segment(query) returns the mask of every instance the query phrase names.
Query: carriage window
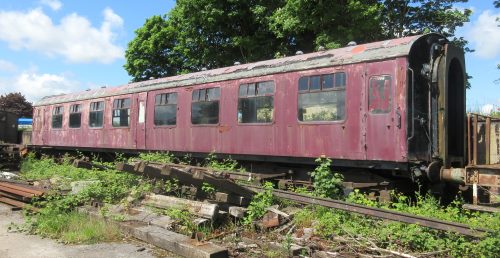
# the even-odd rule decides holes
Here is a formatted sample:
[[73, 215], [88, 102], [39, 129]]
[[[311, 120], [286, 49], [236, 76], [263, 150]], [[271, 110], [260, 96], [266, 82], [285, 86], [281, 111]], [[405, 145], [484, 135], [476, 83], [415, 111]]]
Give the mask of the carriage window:
[[81, 126], [81, 105], [79, 104], [75, 104], [70, 106], [69, 123], [69, 127], [72, 128], [80, 128]]
[[217, 124], [219, 121], [219, 106], [220, 92], [220, 88], [216, 87], [217, 88], [211, 88], [196, 90], [193, 91], [192, 95], [192, 99], [191, 120], [192, 124]]
[[102, 127], [103, 125], [103, 118], [104, 104], [103, 100], [98, 102], [93, 102], [90, 104], [89, 121], [89, 127], [94, 127], [92, 128], [98, 127]]
[[274, 82], [269, 81], [267, 82], [263, 82], [248, 84], [242, 84], [239, 89], [238, 110], [238, 123], [269, 123], [273, 121], [274, 101]]
[[58, 106], [53, 108], [52, 119], [52, 128], [62, 128], [63, 118], [63, 106]]
[[176, 125], [177, 103], [177, 93], [168, 93], [166, 94], [160, 94], [156, 95], [155, 100], [154, 123], [156, 125]]
[[345, 99], [346, 77], [345, 73], [341, 72], [339, 73], [300, 77], [298, 87], [299, 92], [298, 99], [298, 120], [307, 122], [314, 121], [336, 121], [345, 119]]
[[368, 102], [369, 112], [376, 114], [389, 113], [391, 109], [391, 105], [392, 101], [391, 96], [391, 80], [392, 82], [391, 76], [387, 75], [383, 75], [381, 76], [375, 76], [370, 78], [369, 91], [369, 97]]
[[112, 126], [115, 127], [125, 127], [129, 126], [130, 120], [130, 98], [125, 98], [127, 99], [115, 99], [113, 103], [112, 118]]

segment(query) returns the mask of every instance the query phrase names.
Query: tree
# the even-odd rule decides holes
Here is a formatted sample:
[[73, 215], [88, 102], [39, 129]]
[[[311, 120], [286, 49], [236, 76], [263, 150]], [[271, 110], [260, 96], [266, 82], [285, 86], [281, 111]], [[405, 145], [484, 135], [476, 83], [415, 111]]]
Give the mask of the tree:
[[[293, 55], [298, 49], [306, 53], [314, 51], [319, 47], [334, 48], [344, 46], [350, 41], [365, 42], [425, 33], [431, 31], [440, 33], [450, 38], [454, 37], [455, 29], [469, 19], [471, 11], [454, 9], [453, 4], [467, 0], [343, 0], [336, 1], [312, 0], [178, 0], [175, 7], [164, 17], [154, 16], [145, 21], [144, 26], [135, 31], [136, 36], [128, 45], [125, 68], [135, 81], [147, 80], [151, 77], [161, 77], [190, 72], [198, 71], [204, 68], [210, 69], [233, 65], [237, 61], [244, 63], [275, 58], [275, 57]], [[467, 42], [462, 38], [456, 38], [455, 42], [460, 46], [465, 48]]]
[[500, 0], [495, 0], [494, 3], [493, 3], [496, 8], [500, 8]]
[[0, 110], [6, 110], [14, 113], [18, 115], [18, 116], [27, 117], [32, 117], [33, 107], [31, 102], [28, 102], [22, 94], [18, 92], [14, 93], [10, 93], [3, 95], [0, 96]]
[[288, 52], [295, 52], [295, 50], [301, 50], [305, 52], [311, 52], [316, 50], [320, 46], [328, 48], [337, 48], [345, 45], [350, 41], [365, 42], [379, 39], [382, 31], [380, 25], [382, 5], [376, 0], [366, 0], [364, 1], [356, 0], [332, 1], [288, 0], [282, 8], [278, 8], [269, 19], [269, 27], [276, 37], [285, 39], [287, 44]]
[[454, 7], [454, 3], [467, 2], [467, 0], [384, 0], [384, 7], [382, 13], [383, 18], [382, 23], [384, 30], [383, 34], [387, 38], [401, 37], [420, 34], [430, 32], [435, 32], [443, 35], [448, 38], [452, 38], [454, 43], [469, 53], [474, 51], [466, 47], [467, 41], [462, 37], [458, 38], [454, 36], [456, 28], [463, 26], [464, 23], [469, 21], [469, 18], [472, 13], [471, 9], [465, 9], [461, 10]]
[[151, 77], [158, 78], [175, 75], [184, 69], [181, 56], [173, 50], [177, 45], [175, 29], [165, 19], [159, 16], [154, 16], [146, 20], [145, 25], [135, 31], [136, 37], [129, 43], [125, 54], [127, 61], [124, 67], [128, 73], [132, 76], [134, 81], [141, 81], [150, 79]]

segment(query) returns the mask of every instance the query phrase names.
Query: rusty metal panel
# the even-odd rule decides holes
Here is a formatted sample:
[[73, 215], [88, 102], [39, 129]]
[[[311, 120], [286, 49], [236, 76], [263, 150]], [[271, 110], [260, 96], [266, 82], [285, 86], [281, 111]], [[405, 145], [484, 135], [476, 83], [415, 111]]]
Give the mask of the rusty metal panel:
[[476, 184], [482, 186], [496, 187], [500, 187], [500, 165], [477, 165], [475, 166], [470, 166], [466, 167], [466, 172], [465, 183], [469, 185]]
[[477, 114], [470, 113], [468, 116], [467, 134], [468, 142], [468, 150], [469, 164], [500, 164], [500, 119]]

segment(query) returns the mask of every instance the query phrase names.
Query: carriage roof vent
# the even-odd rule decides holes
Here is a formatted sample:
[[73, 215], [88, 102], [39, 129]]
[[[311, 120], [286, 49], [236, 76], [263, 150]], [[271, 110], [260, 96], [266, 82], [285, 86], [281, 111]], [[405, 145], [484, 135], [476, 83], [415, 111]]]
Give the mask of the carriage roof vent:
[[350, 41], [347, 45], [348, 46], [355, 46], [358, 44], [354, 41]]
[[303, 51], [299, 50], [297, 51], [296, 51], [295, 55], [300, 55], [304, 54]]
[[200, 70], [203, 71], [207, 71], [207, 69], [208, 68], [204, 67]]
[[234, 65], [238, 65], [242, 64], [238, 61], [234, 62]]
[[154, 80], [156, 78], [154, 77], [150, 77], [149, 80]]
[[318, 51], [325, 51], [326, 50], [324, 46], [319, 46], [318, 49]]

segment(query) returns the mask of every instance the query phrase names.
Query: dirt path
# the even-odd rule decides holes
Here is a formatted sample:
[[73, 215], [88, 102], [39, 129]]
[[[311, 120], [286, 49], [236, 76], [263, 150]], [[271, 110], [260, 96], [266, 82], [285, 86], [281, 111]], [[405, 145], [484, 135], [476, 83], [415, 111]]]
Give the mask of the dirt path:
[[[127, 257], [138, 258], [169, 257], [178, 257], [172, 254], [150, 246], [142, 242], [136, 241], [130, 241], [126, 243], [107, 243], [92, 245], [65, 245], [50, 239], [43, 239], [38, 236], [15, 232], [8, 232], [8, 228], [11, 223], [19, 224], [23, 222], [22, 211], [11, 212], [10, 207], [0, 203], [0, 258], [15, 258], [19, 257], [28, 258], [64, 258], [68, 257], [75, 258]], [[146, 248], [142, 251], [138, 251], [144, 248]]]

